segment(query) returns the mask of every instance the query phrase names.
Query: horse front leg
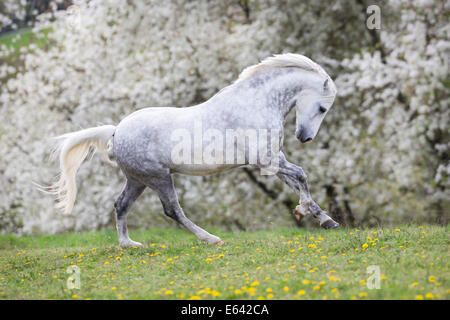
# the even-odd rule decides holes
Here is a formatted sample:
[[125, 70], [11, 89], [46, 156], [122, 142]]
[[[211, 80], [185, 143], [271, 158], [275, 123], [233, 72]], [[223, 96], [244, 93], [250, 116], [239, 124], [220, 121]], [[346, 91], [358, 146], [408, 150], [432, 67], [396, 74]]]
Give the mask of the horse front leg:
[[326, 212], [319, 207], [315, 201], [311, 198], [307, 181], [307, 176], [301, 167], [291, 163], [286, 160], [284, 154], [281, 153], [279, 163], [279, 168], [277, 176], [294, 190], [299, 193], [299, 204], [295, 209], [294, 213], [298, 216], [299, 219], [309, 214], [318, 220], [321, 227], [325, 229], [330, 229], [338, 227], [339, 223], [336, 222], [326, 214]]

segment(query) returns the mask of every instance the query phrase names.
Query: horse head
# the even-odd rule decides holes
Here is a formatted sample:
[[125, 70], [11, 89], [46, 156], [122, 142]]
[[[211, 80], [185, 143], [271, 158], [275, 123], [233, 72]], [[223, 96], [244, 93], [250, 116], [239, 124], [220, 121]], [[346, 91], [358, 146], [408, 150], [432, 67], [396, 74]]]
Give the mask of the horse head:
[[337, 90], [332, 80], [328, 76], [325, 80], [317, 74], [317, 80], [310, 82], [309, 86], [300, 92], [295, 101], [296, 113], [296, 130], [295, 134], [298, 140], [303, 143], [307, 143], [312, 141], [316, 135], [325, 116], [332, 106], [334, 101]]

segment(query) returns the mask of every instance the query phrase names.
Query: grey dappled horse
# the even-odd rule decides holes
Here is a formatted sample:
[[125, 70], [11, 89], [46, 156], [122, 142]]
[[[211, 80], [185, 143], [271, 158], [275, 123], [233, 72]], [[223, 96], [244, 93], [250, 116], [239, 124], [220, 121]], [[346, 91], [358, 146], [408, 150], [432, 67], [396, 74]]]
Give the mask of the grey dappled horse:
[[[302, 216], [311, 215], [317, 218], [322, 227], [327, 229], [339, 226], [311, 199], [306, 176], [302, 168], [287, 161], [281, 149], [283, 145], [283, 128], [287, 114], [295, 107], [296, 113], [296, 137], [303, 143], [309, 142], [316, 136], [322, 121], [332, 105], [337, 91], [332, 79], [320, 66], [305, 56], [294, 54], [283, 54], [268, 58], [256, 65], [246, 68], [234, 83], [220, 91], [207, 101], [195, 106], [183, 108], [146, 108], [135, 112], [125, 118], [117, 126], [107, 125], [87, 129], [59, 136], [59, 153], [61, 174], [59, 180], [50, 191], [58, 196], [58, 207], [70, 214], [76, 198], [75, 176], [79, 167], [88, 154], [90, 146], [94, 146], [115, 160], [127, 179], [125, 187], [115, 202], [117, 231], [120, 247], [141, 246], [142, 244], [131, 240], [128, 235], [126, 217], [133, 203], [148, 186], [159, 195], [165, 213], [196, 235], [199, 239], [211, 244], [222, 244], [221, 239], [205, 231], [186, 217], [179, 203], [174, 187], [172, 172], [193, 175], [207, 175], [246, 165], [271, 171], [298, 193], [300, 197], [296, 212]], [[204, 136], [191, 147], [191, 136], [200, 124], [200, 134], [208, 128], [212, 129], [216, 138], [231, 128], [245, 131], [258, 130], [264, 134], [274, 131], [278, 148], [269, 153], [270, 163], [261, 161], [261, 156], [266, 150], [264, 146], [256, 149], [256, 161], [250, 162], [249, 144], [233, 142], [234, 151], [245, 154], [243, 161], [192, 162], [189, 154], [183, 156], [184, 161], [175, 160], [178, 153], [173, 151], [180, 149], [180, 141], [174, 141], [174, 133], [178, 132], [177, 137], [181, 137], [180, 132], [188, 136], [181, 147], [189, 153], [207, 147], [207, 140]], [[221, 143], [215, 145], [215, 155], [219, 156], [229, 150], [220, 150]]]

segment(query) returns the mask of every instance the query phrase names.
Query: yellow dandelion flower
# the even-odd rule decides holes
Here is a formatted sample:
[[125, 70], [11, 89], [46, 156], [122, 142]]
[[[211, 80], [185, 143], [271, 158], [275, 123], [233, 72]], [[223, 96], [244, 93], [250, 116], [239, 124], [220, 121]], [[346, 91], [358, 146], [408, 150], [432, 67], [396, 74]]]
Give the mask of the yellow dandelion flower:
[[426, 293], [425, 297], [428, 299], [433, 299], [434, 297], [435, 296], [431, 293]]
[[304, 283], [305, 285], [310, 284], [310, 280], [306, 280], [306, 279], [302, 281], [303, 285]]
[[363, 286], [367, 285], [366, 284], [366, 281], [364, 280], [360, 280], [360, 284]]
[[425, 298], [421, 295], [416, 295], [415, 298], [415, 300], [422, 300]]
[[367, 242], [366, 244], [365, 242], [362, 246], [363, 248], [367, 248], [368, 246]]
[[105, 265], [107, 265], [111, 262], [108, 261], [107, 260], [104, 264]]
[[271, 299], [275, 296], [272, 294], [268, 294], [267, 297], [269, 299]]
[[413, 287], [414, 287], [418, 286], [418, 282], [415, 282], [410, 285]]
[[316, 291], [320, 289], [320, 286], [317, 286], [317, 285], [313, 287], [313, 291], [314, 290]]
[[201, 297], [199, 296], [194, 296], [196, 295], [192, 296], [189, 298], [187, 299], [190, 300], [201, 300]]
[[75, 294], [73, 295], [72, 296], [73, 299], [78, 299], [78, 295]]
[[435, 282], [436, 279], [435, 276], [431, 276], [428, 278], [429, 282]]
[[366, 292], [362, 292], [358, 294], [360, 295], [358, 296], [363, 297], [367, 297], [367, 293]]
[[303, 290], [299, 290], [297, 293], [298, 296], [301, 296], [305, 294], [305, 290], [301, 289]]
[[287, 292], [288, 290], [289, 292], [289, 287], [285, 286], [283, 287], [283, 291]]

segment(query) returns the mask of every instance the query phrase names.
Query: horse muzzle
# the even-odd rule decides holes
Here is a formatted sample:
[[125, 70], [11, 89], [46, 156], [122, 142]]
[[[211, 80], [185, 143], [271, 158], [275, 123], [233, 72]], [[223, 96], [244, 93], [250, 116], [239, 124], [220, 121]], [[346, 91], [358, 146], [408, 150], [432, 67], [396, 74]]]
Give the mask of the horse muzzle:
[[305, 130], [303, 129], [301, 129], [297, 131], [296, 134], [297, 139], [302, 143], [308, 143], [312, 141], [313, 139], [313, 135], [309, 133]]

